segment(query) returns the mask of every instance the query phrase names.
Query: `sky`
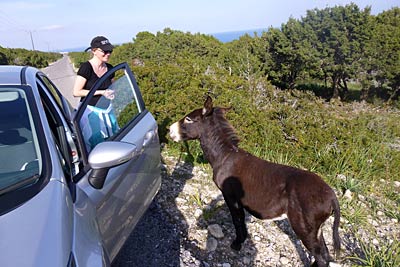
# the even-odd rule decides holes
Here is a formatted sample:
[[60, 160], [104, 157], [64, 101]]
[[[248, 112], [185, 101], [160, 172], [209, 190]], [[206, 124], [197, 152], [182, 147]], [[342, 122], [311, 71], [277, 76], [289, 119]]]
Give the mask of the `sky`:
[[257, 29], [267, 29], [271, 27], [279, 27], [291, 17], [299, 19], [306, 16], [306, 11], [316, 8], [320, 9], [353, 3], [357, 4], [360, 8], [371, 7], [371, 14], [375, 15], [391, 8], [400, 6], [400, 0], [354, 0], [350, 1], [342, 0], [116, 0], [112, 1], [68, 0], [0, 0], [0, 46], [8, 48], [17, 48], [34, 49], [44, 51], [56, 51], [79, 47], [88, 47], [92, 38], [99, 35], [106, 36], [113, 44], [120, 44], [132, 41], [139, 32], [147, 31], [155, 34], [168, 28], [185, 32], [206, 34]]

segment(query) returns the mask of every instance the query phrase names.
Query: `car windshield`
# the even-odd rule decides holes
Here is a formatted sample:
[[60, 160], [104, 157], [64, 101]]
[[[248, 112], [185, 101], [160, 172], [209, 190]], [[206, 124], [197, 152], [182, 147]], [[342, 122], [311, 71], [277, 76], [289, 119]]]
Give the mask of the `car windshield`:
[[42, 166], [37, 136], [34, 125], [32, 115], [25, 91], [21, 88], [12, 87], [8, 88], [1, 87], [0, 90], [0, 178], [0, 194], [36, 182], [40, 175]]

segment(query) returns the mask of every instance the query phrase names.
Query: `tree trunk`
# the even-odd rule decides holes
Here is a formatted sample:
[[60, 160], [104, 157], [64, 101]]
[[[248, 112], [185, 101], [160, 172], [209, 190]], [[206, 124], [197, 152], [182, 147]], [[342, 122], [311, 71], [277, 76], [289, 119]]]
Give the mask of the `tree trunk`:
[[391, 101], [399, 99], [400, 95], [400, 87], [396, 87], [394, 91], [389, 98], [389, 100], [387, 101], [391, 102]]
[[337, 75], [333, 75], [332, 80], [332, 98], [337, 98], [335, 99], [339, 98], [339, 79]]
[[340, 82], [339, 82], [340, 86], [342, 89], [339, 93], [342, 100], [345, 100], [348, 94], [348, 88], [347, 83], [345, 78], [343, 78], [342, 81], [343, 81], [343, 85], [340, 84]]

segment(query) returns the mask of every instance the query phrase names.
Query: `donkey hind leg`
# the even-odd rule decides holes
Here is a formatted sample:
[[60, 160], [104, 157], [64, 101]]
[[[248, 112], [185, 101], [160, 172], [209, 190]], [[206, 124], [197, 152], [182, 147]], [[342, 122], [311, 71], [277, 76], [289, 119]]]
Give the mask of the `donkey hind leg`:
[[333, 260], [330, 256], [329, 253], [328, 249], [323, 236], [322, 229], [318, 240], [321, 250], [320, 256], [322, 257], [322, 260], [318, 258], [320, 257], [315, 256], [315, 262], [311, 265], [314, 266], [329, 266], [329, 262]]
[[321, 248], [322, 248], [322, 254], [323, 258], [328, 262], [328, 265], [330, 261], [333, 261], [333, 258], [330, 256], [329, 251], [327, 247], [326, 242], [325, 242], [322, 230], [322, 226], [321, 224], [319, 240]]
[[244, 242], [247, 237], [247, 231], [245, 221], [245, 214], [244, 209], [242, 205], [239, 200], [238, 201], [235, 197], [224, 194], [223, 195], [226, 203], [230, 211], [232, 219], [236, 232], [236, 239], [232, 242], [231, 247], [233, 249], [239, 251], [241, 248], [242, 243]]
[[[311, 266], [325, 267], [329, 267], [329, 254], [325, 242], [323, 238], [322, 232], [318, 239], [318, 233], [319, 227], [301, 227], [300, 224], [291, 224], [294, 231], [299, 238], [300, 238], [304, 245], [315, 259], [315, 261]], [[311, 230], [305, 230], [309, 228]]]

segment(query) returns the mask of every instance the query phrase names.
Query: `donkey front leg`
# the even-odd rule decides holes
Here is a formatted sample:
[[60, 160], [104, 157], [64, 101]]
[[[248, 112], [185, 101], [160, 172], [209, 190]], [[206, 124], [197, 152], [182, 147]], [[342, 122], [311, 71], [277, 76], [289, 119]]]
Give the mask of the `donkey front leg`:
[[244, 209], [240, 201], [233, 196], [225, 194], [223, 194], [226, 203], [230, 211], [233, 223], [235, 227], [236, 233], [236, 239], [232, 242], [231, 247], [233, 249], [239, 251], [241, 248], [242, 243], [244, 242], [247, 237], [247, 231], [245, 223], [245, 214]]

